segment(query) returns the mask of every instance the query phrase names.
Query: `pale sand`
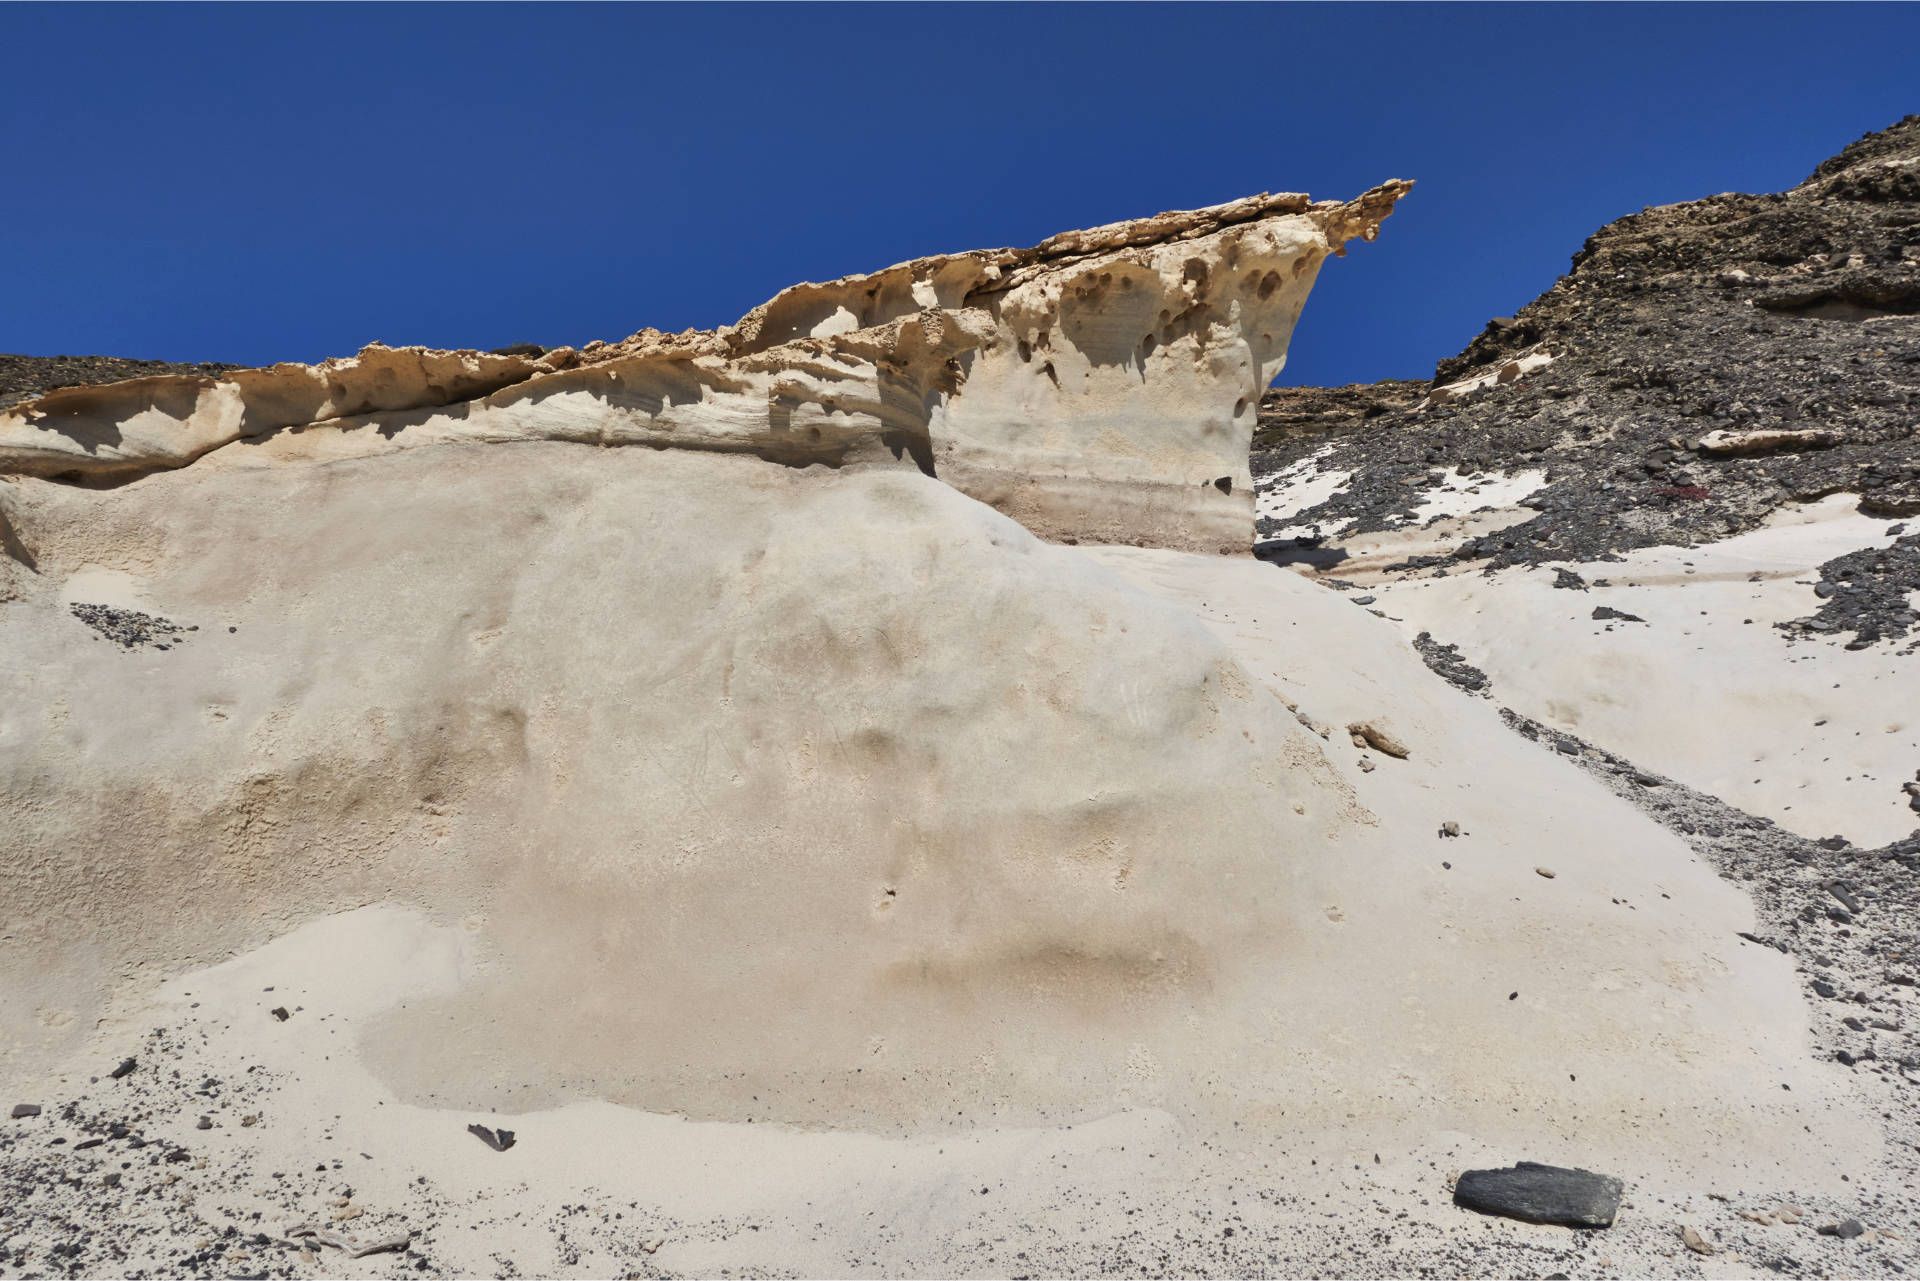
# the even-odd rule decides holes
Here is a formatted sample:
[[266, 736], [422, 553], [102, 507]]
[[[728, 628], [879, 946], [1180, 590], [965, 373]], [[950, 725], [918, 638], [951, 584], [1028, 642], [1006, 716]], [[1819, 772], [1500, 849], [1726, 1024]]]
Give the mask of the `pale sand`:
[[[1657, 548], [1631, 553], [1622, 561], [1569, 565], [1589, 582], [1609, 582], [1584, 591], [1554, 589], [1555, 567], [1503, 569], [1490, 577], [1464, 567], [1443, 578], [1381, 574], [1378, 565], [1407, 555], [1405, 546], [1339, 565], [1330, 573], [1364, 585], [1407, 636], [1426, 630], [1489, 675], [1499, 701], [1809, 837], [1843, 836], [1870, 847], [1904, 836], [1920, 825], [1900, 788], [1920, 767], [1920, 687], [1894, 642], [1847, 653], [1847, 633], [1788, 642], [1773, 624], [1813, 614], [1822, 604], [1813, 591], [1819, 564], [1857, 549], [1890, 545], [1889, 520], [1860, 515], [1854, 496], [1841, 494], [1802, 508], [1786, 508], [1761, 529], [1696, 548]], [[1592, 620], [1598, 604], [1643, 617], [1647, 625]]]
[[[1322, 471], [1320, 465], [1334, 450], [1328, 446], [1278, 472], [1256, 479], [1255, 516], [1285, 519], [1331, 498], [1349, 483], [1353, 473], [1346, 471]], [[1283, 527], [1268, 537], [1275, 538], [1295, 538], [1315, 532], [1330, 535], [1352, 523], [1351, 517], [1322, 525], [1294, 523]]]
[[[1256, 682], [1328, 726], [1327, 765], [1367, 817], [1318, 860], [1314, 932], [1250, 978], [1201, 997], [1187, 1022], [1207, 1056], [1183, 1059], [1145, 1038], [1121, 1086], [1070, 1124], [902, 1124], [887, 1105], [862, 1126], [850, 1095], [835, 1127], [795, 1127], [757, 1116], [698, 1122], [597, 1100], [570, 1083], [568, 1043], [512, 1047], [515, 1019], [465, 1022], [456, 1038], [407, 1036], [410, 1012], [496, 985], [508, 964], [486, 919], [445, 920], [404, 901], [323, 917], [231, 961], [156, 983], [133, 977], [59, 1073], [7, 1073], [9, 1095], [149, 1114], [143, 1129], [207, 1159], [207, 1167], [135, 1166], [129, 1185], [182, 1176], [140, 1207], [192, 1191], [199, 1220], [254, 1231], [325, 1213], [344, 1186], [365, 1215], [344, 1225], [363, 1239], [411, 1228], [434, 1273], [944, 1275], [1175, 1272], [1325, 1274], [1594, 1270], [1603, 1256], [1624, 1275], [1745, 1275], [1752, 1266], [1724, 1257], [1701, 1263], [1678, 1246], [1675, 1224], [1694, 1221], [1724, 1234], [1733, 1208], [1775, 1197], [1839, 1203], [1882, 1174], [1886, 1153], [1865, 1099], [1837, 1066], [1813, 1061], [1797, 985], [1786, 958], [1735, 937], [1753, 924], [1749, 904], [1664, 831], [1428, 673], [1394, 629], [1334, 592], [1257, 563], [1117, 547], [1074, 552], [1144, 592], [1200, 618]], [[1582, 1165], [1627, 1179], [1629, 1207], [1608, 1234], [1581, 1234], [1471, 1216], [1448, 1203], [1453, 1173], [1521, 1158]], [[1364, 717], [1387, 721], [1413, 752], [1366, 772], [1339, 726]], [[253, 1246], [250, 1257], [294, 1261], [301, 1274], [364, 1276], [411, 1273], [403, 1256], [315, 1260]], [[717, 1045], [702, 1070], [766, 1080], [772, 1109], [794, 1100], [785, 1069]], [[517, 1146], [496, 1154], [464, 1131], [475, 1120], [516, 1130]], [[238, 1084], [224, 1110], [185, 1093], [202, 1074]], [[511, 1106], [512, 1084], [487, 1062], [543, 1067], [520, 1082], [533, 1106]], [[87, 1081], [127, 1053], [144, 1063], [126, 1082]], [[113, 1148], [63, 1158], [87, 1170]], [[1435, 829], [1450, 818], [1468, 835], [1442, 841]], [[156, 1261], [178, 1233], [152, 1234]], [[437, 1076], [448, 1097], [416, 1097]], [[1794, 1240], [1802, 1258], [1827, 1242]]]

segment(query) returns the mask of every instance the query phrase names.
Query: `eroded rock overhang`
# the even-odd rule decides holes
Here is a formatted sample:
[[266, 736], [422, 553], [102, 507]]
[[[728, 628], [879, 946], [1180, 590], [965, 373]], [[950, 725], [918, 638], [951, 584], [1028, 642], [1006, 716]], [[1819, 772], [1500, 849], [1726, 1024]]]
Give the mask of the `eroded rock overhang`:
[[303, 464], [443, 444], [550, 440], [750, 453], [785, 464], [917, 466], [1051, 539], [1239, 551], [1252, 543], [1252, 486], [1246, 463], [1258, 396], [1284, 364], [1288, 342], [1322, 262], [1354, 239], [1371, 240], [1411, 183], [1395, 179], [1345, 203], [1280, 193], [1060, 234], [1037, 246], [930, 257], [823, 284], [796, 284], [728, 328], [670, 334], [646, 329], [621, 342], [522, 355], [368, 346], [352, 358], [227, 372], [219, 377], [164, 376], [55, 392], [0, 413], [0, 473], [106, 485], [181, 466]]

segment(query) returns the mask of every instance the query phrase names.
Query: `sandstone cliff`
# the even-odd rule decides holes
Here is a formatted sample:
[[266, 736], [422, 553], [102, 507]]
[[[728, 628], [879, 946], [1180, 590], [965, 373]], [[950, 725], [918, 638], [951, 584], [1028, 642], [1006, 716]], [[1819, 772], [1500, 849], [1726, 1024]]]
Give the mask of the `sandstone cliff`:
[[918, 466], [1049, 537], [1240, 551], [1251, 542], [1251, 482], [1245, 461], [1259, 395], [1281, 366], [1293, 327], [1324, 259], [1355, 238], [1370, 240], [1410, 184], [1393, 180], [1347, 203], [1276, 194], [1061, 234], [1029, 250], [985, 250], [931, 257], [832, 282], [791, 286], [729, 328], [670, 335], [647, 329], [621, 342], [522, 355], [369, 346], [353, 358], [55, 390], [0, 414], [0, 472], [106, 485], [207, 459], [225, 465], [335, 460], [437, 444], [548, 440], [748, 453], [787, 464]]

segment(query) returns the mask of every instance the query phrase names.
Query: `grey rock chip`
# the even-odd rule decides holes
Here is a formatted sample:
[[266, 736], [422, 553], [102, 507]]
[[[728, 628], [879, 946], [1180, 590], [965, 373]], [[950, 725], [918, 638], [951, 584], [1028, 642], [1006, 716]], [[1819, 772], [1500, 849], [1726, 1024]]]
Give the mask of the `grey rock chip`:
[[513, 1146], [515, 1142], [514, 1132], [503, 1129], [497, 1131], [478, 1124], [470, 1124], [467, 1128], [469, 1133], [473, 1134], [489, 1147], [498, 1152], [504, 1152]]

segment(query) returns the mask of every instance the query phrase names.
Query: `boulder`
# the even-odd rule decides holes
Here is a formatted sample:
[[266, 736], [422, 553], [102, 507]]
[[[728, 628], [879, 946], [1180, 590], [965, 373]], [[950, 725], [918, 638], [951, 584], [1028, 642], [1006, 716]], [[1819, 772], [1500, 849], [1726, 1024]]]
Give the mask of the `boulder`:
[[1590, 1228], [1610, 1228], [1619, 1207], [1624, 1185], [1619, 1179], [1586, 1171], [1522, 1161], [1506, 1169], [1467, 1170], [1456, 1181], [1455, 1203], [1484, 1214], [1497, 1215], [1534, 1223]]

